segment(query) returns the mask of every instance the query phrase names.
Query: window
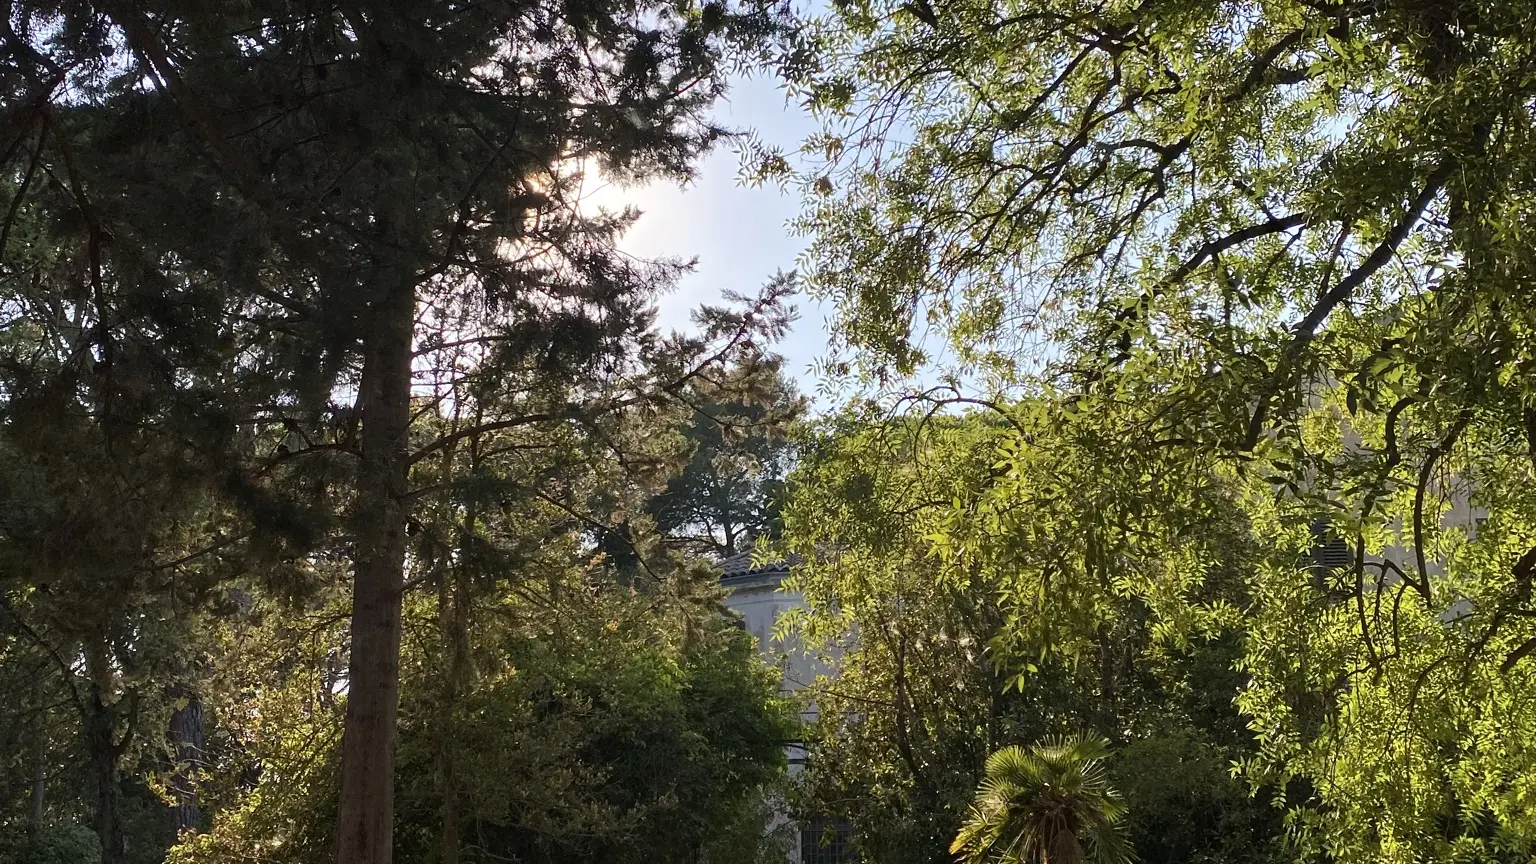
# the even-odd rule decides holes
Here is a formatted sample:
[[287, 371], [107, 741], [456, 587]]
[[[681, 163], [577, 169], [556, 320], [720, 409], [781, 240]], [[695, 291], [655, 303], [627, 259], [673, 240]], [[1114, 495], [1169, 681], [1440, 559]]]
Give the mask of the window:
[[1313, 563], [1324, 571], [1347, 568], [1354, 566], [1354, 553], [1344, 539], [1334, 532], [1330, 524], [1325, 519], [1312, 524], [1313, 546]]
[[851, 825], [845, 820], [818, 816], [810, 819], [802, 828], [800, 834], [800, 864], [853, 864], [856, 860], [852, 850], [851, 835]]
[[1354, 550], [1348, 542], [1336, 532], [1327, 520], [1318, 520], [1311, 527], [1313, 541], [1308, 563], [1315, 588], [1329, 598], [1330, 602], [1339, 602], [1352, 592], [1354, 578], [1350, 575], [1355, 563]]

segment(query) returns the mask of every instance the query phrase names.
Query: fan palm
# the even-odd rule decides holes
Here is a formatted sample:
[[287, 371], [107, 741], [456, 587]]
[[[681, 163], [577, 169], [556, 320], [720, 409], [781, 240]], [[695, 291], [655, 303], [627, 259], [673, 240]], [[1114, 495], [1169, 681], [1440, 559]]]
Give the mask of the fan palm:
[[1124, 832], [1125, 807], [1116, 791], [1110, 787], [1104, 763], [1110, 752], [1106, 741], [1096, 738], [1073, 736], [1048, 739], [1031, 747], [1009, 746], [988, 757], [985, 774], [967, 818], [950, 849], [966, 864], [1126, 864], [1133, 859]]

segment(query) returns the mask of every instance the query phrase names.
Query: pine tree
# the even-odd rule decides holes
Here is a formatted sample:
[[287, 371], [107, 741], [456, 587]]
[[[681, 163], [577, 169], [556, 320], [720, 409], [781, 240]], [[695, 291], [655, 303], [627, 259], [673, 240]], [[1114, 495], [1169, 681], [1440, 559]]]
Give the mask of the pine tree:
[[[789, 468], [792, 448], [785, 428], [804, 411], [804, 401], [790, 380], [784, 378], [776, 361], [768, 371], [769, 390], [758, 403], [720, 403], [704, 400], [694, 403], [687, 434], [693, 450], [689, 462], [646, 507], [661, 534], [683, 550], [714, 556], [729, 556], [748, 549], [755, 537], [775, 535], [784, 477]], [[762, 370], [733, 370], [741, 376], [762, 374]]]
[[[474, 374], [487, 383], [516, 372], [529, 389], [500, 397], [478, 431], [569, 423], [657, 404], [783, 324], [776, 290], [737, 315], [720, 314], [702, 338], [663, 343], [651, 335], [650, 301], [675, 268], [638, 264], [614, 251], [614, 241], [637, 214], [583, 213], [578, 204], [582, 178], [593, 169], [627, 182], [658, 175], [685, 177], [694, 158], [721, 135], [702, 114], [722, 90], [729, 44], [759, 50], [778, 25], [780, 10], [667, 4], [383, 2], [200, 4], [115, 0], [104, 3], [19, 3], [7, 7], [6, 127], [19, 132], [5, 155], [21, 202], [41, 175], [75, 200], [70, 228], [85, 250], [87, 287], [134, 275], [135, 299], [160, 313], [141, 336], [165, 358], [195, 348], [227, 360], [207, 382], [211, 444], [201, 465], [225, 468], [218, 490], [255, 520], [260, 536], [316, 544], [333, 523], [273, 498], [272, 475], [313, 476], [322, 500], [338, 459], [350, 458], [356, 473], [343, 534], [354, 567], [347, 714], [336, 842], [338, 862], [389, 861], [403, 572], [412, 507], [410, 467], [473, 433], [462, 428], [430, 441], [413, 432], [413, 415], [442, 407], [420, 394], [434, 356], [449, 343], [483, 345]], [[87, 325], [98, 360], [113, 368], [114, 321], [102, 314]]]

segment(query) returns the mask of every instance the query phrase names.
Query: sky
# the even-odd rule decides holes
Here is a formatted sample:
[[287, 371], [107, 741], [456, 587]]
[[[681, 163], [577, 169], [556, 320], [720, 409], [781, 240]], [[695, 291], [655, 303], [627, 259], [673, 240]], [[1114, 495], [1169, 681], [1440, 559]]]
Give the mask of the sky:
[[[798, 192], [783, 192], [776, 186], [746, 187], [737, 181], [739, 157], [731, 147], [721, 146], [708, 156], [687, 188], [666, 181], [635, 189], [604, 185], [587, 191], [584, 205], [617, 208], [628, 202], [644, 214], [619, 245], [636, 257], [697, 259], [697, 265], [659, 305], [660, 324], [667, 329], [689, 329], [689, 312], [703, 303], [719, 303], [723, 291], [730, 290], [751, 296], [779, 270], [794, 270], [796, 258], [805, 248], [807, 239], [791, 235], [787, 224], [799, 211]], [[798, 105], [788, 103], [773, 77], [762, 75], [735, 80], [726, 98], [715, 107], [716, 123], [734, 130], [754, 129], [762, 140], [791, 154], [815, 124]], [[800, 315], [787, 339], [776, 348], [786, 358], [785, 370], [809, 393], [815, 378], [810, 367], [826, 348], [826, 309], [803, 296], [794, 299]]]

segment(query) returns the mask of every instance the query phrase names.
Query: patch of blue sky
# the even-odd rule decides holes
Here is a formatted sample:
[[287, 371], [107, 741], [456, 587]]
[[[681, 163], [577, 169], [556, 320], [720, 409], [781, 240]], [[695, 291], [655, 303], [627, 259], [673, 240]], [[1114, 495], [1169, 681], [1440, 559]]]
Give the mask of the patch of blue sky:
[[[696, 264], [658, 304], [660, 324], [667, 329], [686, 330], [692, 327], [691, 313], [702, 304], [719, 303], [725, 290], [752, 295], [778, 272], [792, 270], [806, 246], [805, 238], [795, 235], [789, 223], [801, 212], [798, 192], [769, 185], [750, 187], [739, 181], [739, 154], [728, 145], [716, 148], [700, 165], [693, 180], [685, 186], [665, 181], [627, 188], [590, 178], [583, 200], [584, 206], [619, 210], [628, 204], [644, 214], [620, 241], [622, 250], [639, 258], [693, 260]], [[734, 80], [727, 96], [715, 107], [716, 122], [729, 129], [754, 132], [759, 140], [792, 154], [817, 127], [815, 120], [786, 95], [777, 79], [762, 73]], [[801, 382], [802, 390], [811, 391], [815, 363], [826, 354], [830, 306], [801, 295], [794, 301], [800, 316], [788, 336], [776, 349], [786, 358], [786, 373]]]

